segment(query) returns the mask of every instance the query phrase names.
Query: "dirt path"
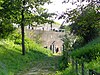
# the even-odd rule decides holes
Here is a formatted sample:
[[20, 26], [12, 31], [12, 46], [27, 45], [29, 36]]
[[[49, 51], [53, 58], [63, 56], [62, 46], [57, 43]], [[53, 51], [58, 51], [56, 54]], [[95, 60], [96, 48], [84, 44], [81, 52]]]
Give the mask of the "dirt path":
[[33, 68], [32, 68], [26, 73], [22, 75], [55, 75], [55, 74], [58, 69], [58, 63], [60, 56], [56, 56], [58, 55], [51, 57], [47, 57], [44, 59], [39, 61], [34, 64]]

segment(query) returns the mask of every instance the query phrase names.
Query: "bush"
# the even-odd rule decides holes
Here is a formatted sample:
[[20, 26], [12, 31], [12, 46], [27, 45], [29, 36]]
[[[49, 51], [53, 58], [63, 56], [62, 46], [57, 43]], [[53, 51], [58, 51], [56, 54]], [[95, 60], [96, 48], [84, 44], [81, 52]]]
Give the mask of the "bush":
[[83, 59], [84, 61], [88, 61], [88, 62], [94, 59], [96, 59], [97, 56], [100, 56], [100, 41], [99, 43], [100, 39], [100, 38], [98, 38], [94, 40], [83, 47], [80, 48], [75, 50], [76, 51], [73, 51], [71, 55], [72, 55], [72, 57], [80, 59]]
[[66, 69], [61, 72], [58, 71], [56, 74], [57, 75], [76, 75], [75, 71], [73, 70], [71, 64], [68, 65], [70, 66], [66, 68]]
[[87, 68], [90, 69], [94, 70], [99, 73], [100, 73], [100, 56], [98, 57], [97, 58], [97, 59], [92, 61], [87, 64]]
[[[88, 6], [84, 8], [81, 14], [76, 18], [75, 18], [73, 23], [69, 26], [71, 29], [71, 31], [72, 33], [77, 35], [78, 36], [83, 37], [84, 41], [85, 44], [89, 42], [95, 38], [99, 36], [100, 28], [100, 22], [99, 18], [100, 14], [99, 12], [97, 13], [98, 6], [96, 10], [94, 5], [88, 5]], [[74, 8], [73, 12], [75, 10]], [[77, 16], [77, 13], [76, 14]]]

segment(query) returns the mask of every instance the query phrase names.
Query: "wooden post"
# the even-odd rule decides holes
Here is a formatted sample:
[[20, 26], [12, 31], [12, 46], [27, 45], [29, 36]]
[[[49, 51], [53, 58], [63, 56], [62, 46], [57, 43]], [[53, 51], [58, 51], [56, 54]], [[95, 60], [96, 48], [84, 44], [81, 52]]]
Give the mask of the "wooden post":
[[89, 69], [89, 75], [100, 75], [100, 73], [98, 73], [94, 70]]
[[52, 29], [52, 22], [51, 24], [51, 31]]
[[65, 50], [64, 45], [63, 43], [63, 45], [63, 57], [65, 54], [64, 50], [65, 52], [64, 48]]
[[84, 75], [84, 62], [82, 61], [81, 65], [82, 63], [82, 75]]
[[74, 59], [72, 57], [72, 69], [74, 72]]
[[92, 70], [89, 69], [89, 75], [92, 75]]
[[53, 46], [53, 54], [55, 52], [54, 49], [54, 43]]
[[76, 63], [76, 74], [78, 75], [78, 62], [77, 59], [75, 65]]

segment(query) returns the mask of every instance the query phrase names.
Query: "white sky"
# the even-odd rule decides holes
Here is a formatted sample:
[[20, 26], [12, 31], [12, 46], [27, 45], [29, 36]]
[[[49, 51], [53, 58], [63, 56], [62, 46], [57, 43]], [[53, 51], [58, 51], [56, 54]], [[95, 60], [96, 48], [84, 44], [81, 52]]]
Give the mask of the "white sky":
[[54, 3], [49, 4], [51, 5], [45, 4], [46, 8], [50, 9], [49, 10], [49, 12], [54, 12], [58, 11], [59, 12], [66, 11], [66, 8], [71, 8], [69, 7], [74, 8], [76, 8], [70, 4], [72, 3], [62, 4], [62, 1], [64, 0], [50, 0]]
[[[72, 3], [69, 3], [72, 2], [77, 1], [75, 0], [69, 0], [71, 1], [68, 3], [63, 3], [63, 4], [61, 3], [65, 0], [50, 0], [54, 3], [48, 4], [50, 5], [46, 4], [45, 5], [44, 7], [47, 8], [49, 13], [58, 13], [58, 15], [59, 15], [66, 11], [66, 9], [74, 9], [78, 6], [74, 4], [73, 6]], [[62, 21], [64, 20], [56, 20], [58, 19], [54, 20], [60, 23], [64, 22]], [[81, 2], [76, 3], [79, 5], [80, 3]], [[84, 2], [84, 4], [87, 4], [87, 2]], [[81, 4], [83, 4], [82, 2]]]

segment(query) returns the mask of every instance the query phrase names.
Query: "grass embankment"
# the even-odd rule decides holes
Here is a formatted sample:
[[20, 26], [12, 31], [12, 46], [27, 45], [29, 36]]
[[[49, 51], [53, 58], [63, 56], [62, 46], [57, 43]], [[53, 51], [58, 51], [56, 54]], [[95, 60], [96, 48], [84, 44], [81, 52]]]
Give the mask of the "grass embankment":
[[72, 56], [76, 58], [74, 59], [82, 60], [87, 63], [85, 64], [87, 65], [85, 65], [87, 69], [91, 69], [96, 71], [96, 72], [100, 73], [100, 37], [97, 38], [87, 44], [83, 47], [78, 49], [72, 53]]
[[45, 57], [48, 57], [52, 55], [52, 53], [48, 50], [43, 48], [34, 42], [30, 41], [32, 40], [26, 39], [25, 38], [26, 53], [27, 54], [23, 56], [21, 52], [21, 36], [17, 33], [15, 33], [11, 35], [10, 34], [9, 38], [5, 39], [1, 39], [0, 42], [0, 75], [14, 75], [18, 73], [18, 72], [23, 70], [28, 69], [34, 65], [34, 62], [39, 60], [39, 61], [43, 59], [45, 59]]
[[[88, 75], [89, 73], [88, 74], [89, 69], [96, 71], [96, 72], [100, 73], [100, 37], [99, 37], [97, 38], [85, 45], [85, 46], [78, 49], [74, 51], [73, 51], [71, 56], [76, 60], [76, 59], [80, 61], [84, 61], [84, 66], [85, 64], [84, 70], [85, 68], [85, 73], [83, 74]], [[67, 68], [63, 71], [57, 73], [56, 75], [76, 75], [75, 72], [76, 71], [72, 69], [72, 63], [69, 63], [69, 67]], [[77, 65], [79, 65], [78, 69], [79, 67], [78, 72], [79, 70], [79, 75], [81, 75], [81, 63]]]

